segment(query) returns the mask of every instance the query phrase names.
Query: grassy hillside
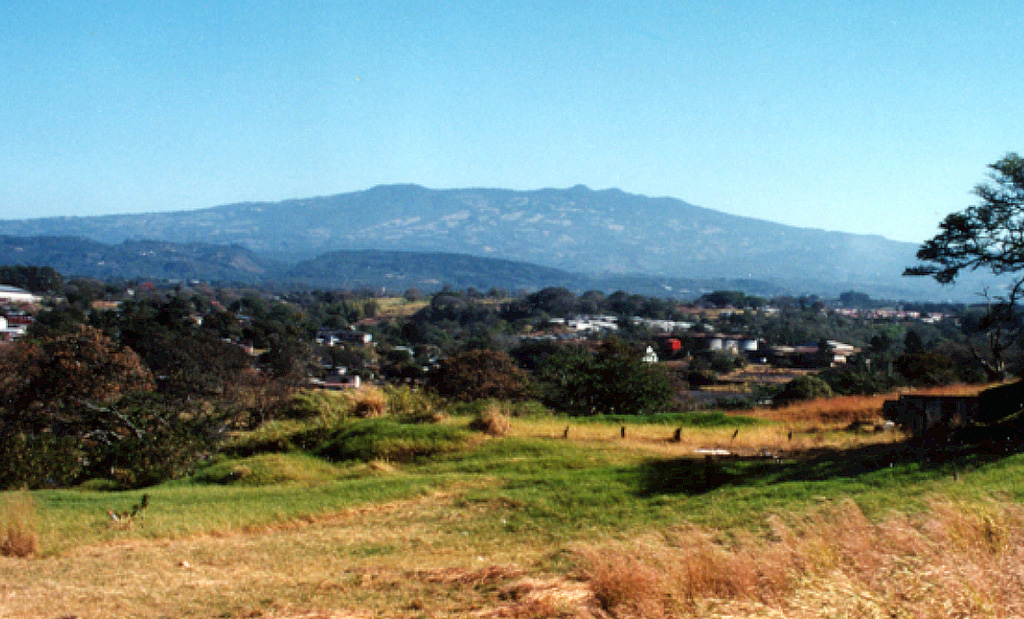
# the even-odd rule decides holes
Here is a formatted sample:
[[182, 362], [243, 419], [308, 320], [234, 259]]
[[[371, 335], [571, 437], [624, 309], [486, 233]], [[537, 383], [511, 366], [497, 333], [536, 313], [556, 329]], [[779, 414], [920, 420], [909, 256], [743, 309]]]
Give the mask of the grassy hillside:
[[[326, 433], [315, 430], [322, 421], [293, 422], [238, 440], [237, 456], [217, 458], [190, 478], [148, 489], [149, 507], [129, 524], [106, 516], [139, 502], [142, 492], [106, 492], [96, 489], [10, 493], [0, 498], [0, 518], [8, 522], [31, 501], [39, 550], [32, 558], [0, 557], [0, 616], [174, 617], [519, 617], [802, 616], [869, 617], [1018, 616], [1024, 600], [1020, 586], [1024, 514], [1020, 507], [1024, 456], [955, 450], [933, 451], [926, 461], [894, 431], [874, 431], [877, 410], [862, 399], [835, 399], [828, 405], [714, 418], [608, 419], [582, 423], [548, 416], [514, 417], [506, 434], [494, 437], [470, 430], [471, 418], [457, 415], [433, 424], [410, 424], [391, 418], [347, 421]], [[698, 449], [724, 449], [735, 455], [706, 458]], [[302, 437], [318, 445], [306, 452], [291, 449]]]

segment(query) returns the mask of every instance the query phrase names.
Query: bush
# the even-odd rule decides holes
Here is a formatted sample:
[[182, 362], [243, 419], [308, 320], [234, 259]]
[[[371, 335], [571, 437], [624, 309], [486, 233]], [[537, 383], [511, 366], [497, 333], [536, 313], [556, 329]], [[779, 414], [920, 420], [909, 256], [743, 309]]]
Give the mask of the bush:
[[8, 495], [0, 509], [0, 556], [21, 557], [30, 557], [38, 551], [38, 541], [36, 507], [31, 495], [23, 491]]
[[575, 415], [616, 414], [641, 414], [662, 411], [671, 404], [674, 393], [673, 377], [662, 367], [644, 362], [640, 352], [620, 340], [608, 338], [594, 355], [584, 350], [561, 349], [546, 359], [539, 369], [538, 374], [542, 382], [545, 403]]
[[894, 364], [897, 372], [901, 375], [906, 382], [914, 386], [941, 386], [951, 384], [958, 380], [958, 367], [956, 362], [947, 355], [932, 351], [923, 351], [915, 353], [906, 353], [897, 358]]
[[299, 419], [324, 418], [341, 419], [352, 413], [353, 399], [346, 394], [341, 392], [322, 390], [302, 390], [292, 395], [287, 405], [284, 409], [282, 416], [289, 419]]
[[79, 479], [83, 471], [82, 463], [83, 451], [77, 438], [57, 436], [51, 433], [30, 434], [26, 433], [0, 433], [0, 489], [6, 489], [27, 487], [31, 489], [69, 486]]
[[196, 462], [218, 442], [223, 421], [219, 415], [203, 407], [165, 401], [158, 396], [138, 395], [125, 398], [117, 405], [116, 412], [124, 427], [96, 434], [97, 445], [88, 451], [88, 472], [94, 477], [108, 477], [124, 488], [136, 488], [151, 485], [189, 473]]
[[352, 408], [352, 415], [359, 418], [371, 418], [384, 416], [387, 412], [387, 398], [384, 392], [380, 388], [366, 386], [350, 391], [344, 392], [351, 404]]
[[503, 436], [507, 434], [510, 429], [511, 425], [508, 415], [501, 406], [495, 403], [491, 403], [482, 410], [471, 422], [469, 427], [474, 430], [479, 431], [492, 436]]
[[337, 420], [314, 419], [306, 421], [283, 420], [270, 422], [253, 431], [241, 435], [225, 443], [221, 448], [221, 453], [232, 456], [245, 457], [263, 453], [281, 453], [293, 451], [315, 450], [331, 436], [337, 426], [344, 422]]
[[745, 360], [742, 356], [729, 352], [717, 352], [712, 357], [710, 361], [710, 369], [717, 373], [724, 374], [730, 373], [745, 366]]
[[843, 365], [820, 372], [818, 376], [828, 383], [833, 392], [838, 395], [870, 395], [891, 391], [896, 385], [896, 381], [885, 373], [874, 371], [868, 368], [861, 368], [850, 365]]
[[404, 422], [411, 423], [432, 423], [442, 421], [445, 417], [436, 398], [429, 393], [406, 386], [393, 386], [389, 385], [384, 388], [387, 409], [390, 415]]
[[803, 375], [788, 382], [774, 400], [777, 405], [782, 405], [798, 401], [832, 397], [833, 391], [823, 379], [813, 375]]

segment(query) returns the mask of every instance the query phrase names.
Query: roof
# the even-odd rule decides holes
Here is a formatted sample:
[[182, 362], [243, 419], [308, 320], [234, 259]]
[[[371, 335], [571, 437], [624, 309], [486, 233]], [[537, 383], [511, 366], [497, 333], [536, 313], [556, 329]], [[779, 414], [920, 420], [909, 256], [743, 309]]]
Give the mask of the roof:
[[0, 284], [0, 292], [30, 294], [27, 290], [13, 286], [2, 284]]

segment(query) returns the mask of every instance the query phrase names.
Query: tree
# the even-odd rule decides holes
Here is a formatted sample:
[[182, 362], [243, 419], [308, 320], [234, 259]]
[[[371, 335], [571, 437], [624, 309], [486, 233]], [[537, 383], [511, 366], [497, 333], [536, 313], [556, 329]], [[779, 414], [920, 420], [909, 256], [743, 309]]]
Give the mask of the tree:
[[975, 355], [991, 379], [1003, 379], [1007, 373], [1006, 353], [1020, 333], [1020, 323], [1015, 311], [1024, 291], [1024, 158], [1015, 153], [1010, 153], [990, 166], [989, 180], [974, 187], [974, 193], [979, 199], [979, 203], [960, 212], [950, 214], [940, 224], [940, 233], [925, 242], [918, 250], [917, 257], [921, 264], [905, 269], [904, 275], [931, 277], [943, 284], [953, 283], [961, 274], [979, 269], [1010, 278], [1005, 294], [989, 296], [989, 310], [985, 324], [987, 355], [974, 347]]
[[595, 354], [581, 348], [564, 347], [540, 362], [537, 373], [542, 385], [542, 394], [545, 402], [551, 406], [577, 415], [620, 414], [634, 415], [659, 411], [669, 405], [674, 393], [672, 377], [661, 367], [642, 361], [642, 353], [615, 338], [609, 338]]
[[774, 399], [776, 405], [786, 405], [793, 402], [832, 397], [833, 393], [828, 383], [821, 378], [808, 374], [793, 379], [786, 384], [782, 390]]
[[503, 352], [488, 350], [470, 350], [452, 356], [443, 361], [440, 368], [430, 379], [431, 386], [441, 395], [464, 401], [489, 398], [515, 400], [524, 398], [528, 392], [528, 379], [524, 372], [517, 367], [512, 358]]
[[23, 288], [33, 293], [42, 294], [56, 294], [63, 288], [63, 278], [60, 273], [51, 267], [25, 266], [7, 266], [0, 266], [0, 284], [7, 284]]
[[0, 455], [0, 489], [25, 485], [32, 487], [64, 485], [74, 482], [81, 474], [84, 466], [97, 451], [128, 435], [140, 436], [145, 432], [116, 408], [117, 402], [130, 393], [150, 390], [153, 386], [151, 374], [136, 354], [129, 349], [119, 347], [96, 329], [82, 326], [75, 332], [44, 338], [38, 341], [22, 340], [0, 351]]
[[19, 341], [0, 355], [0, 431], [19, 429], [31, 432], [51, 431], [66, 434], [81, 434], [95, 429], [97, 415], [101, 415], [106, 406], [128, 393], [152, 390], [153, 383], [150, 371], [131, 349], [119, 347], [97, 329], [83, 326], [76, 332], [44, 339], [38, 342], [27, 340]]

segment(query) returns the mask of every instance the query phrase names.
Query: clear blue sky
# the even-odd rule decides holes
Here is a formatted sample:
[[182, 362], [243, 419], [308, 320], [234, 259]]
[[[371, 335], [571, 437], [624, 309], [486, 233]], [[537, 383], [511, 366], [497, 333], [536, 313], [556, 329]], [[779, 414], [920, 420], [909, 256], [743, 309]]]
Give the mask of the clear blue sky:
[[1024, 15], [1019, 0], [975, 2], [551, 2], [54, 2], [8, 0], [0, 8], [0, 218], [188, 209], [249, 200], [275, 200], [361, 190], [377, 184], [409, 182], [436, 188], [477, 186], [525, 189], [585, 185], [682, 199], [702, 206], [797, 225], [875, 234], [916, 243], [934, 234], [942, 216], [974, 202], [969, 190], [986, 175], [986, 166], [1010, 151], [1024, 151]]

